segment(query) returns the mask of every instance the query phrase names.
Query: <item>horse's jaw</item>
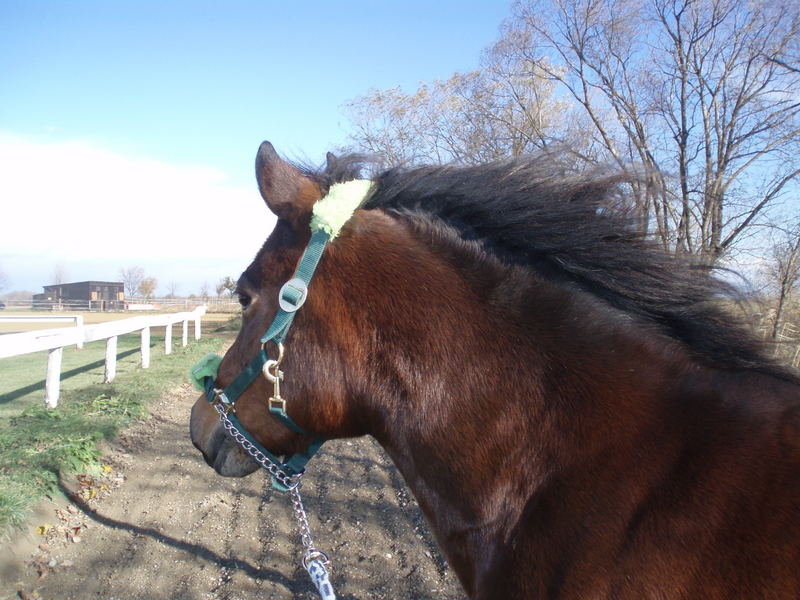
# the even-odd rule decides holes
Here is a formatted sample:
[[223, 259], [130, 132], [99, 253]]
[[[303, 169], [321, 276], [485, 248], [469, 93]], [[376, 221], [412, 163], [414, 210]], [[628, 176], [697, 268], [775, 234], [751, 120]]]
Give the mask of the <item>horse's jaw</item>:
[[256, 471], [259, 467], [258, 463], [247, 454], [227, 433], [219, 421], [215, 419], [212, 423], [201, 417], [196, 404], [192, 411], [190, 422], [190, 433], [193, 444], [202, 454], [206, 462], [210, 466], [220, 475], [228, 477], [243, 477]]

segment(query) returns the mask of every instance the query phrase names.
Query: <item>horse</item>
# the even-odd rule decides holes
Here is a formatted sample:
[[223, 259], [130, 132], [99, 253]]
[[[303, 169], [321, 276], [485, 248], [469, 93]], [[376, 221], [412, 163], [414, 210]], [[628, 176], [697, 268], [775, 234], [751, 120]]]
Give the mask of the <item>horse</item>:
[[[267, 409], [273, 384], [258, 377], [237, 399], [234, 411], [251, 436], [277, 456], [304, 452], [313, 441], [371, 435], [385, 450], [414, 494], [447, 561], [470, 599], [800, 598], [800, 378], [774, 361], [741, 317], [730, 312], [731, 285], [712, 271], [649, 240], [626, 199], [624, 182], [614, 173], [569, 174], [543, 155], [473, 166], [394, 167], [373, 177], [369, 192], [323, 255], [285, 345], [283, 389], [287, 413], [300, 428], [288, 428]], [[364, 165], [361, 157], [328, 155], [326, 166], [316, 169], [282, 159], [271, 144], [264, 141], [255, 159], [258, 188], [278, 223], [238, 281], [237, 292], [243, 309], [241, 330], [219, 366], [215, 385], [227, 386], [262, 347], [260, 337], [279, 308], [278, 290], [292, 275], [308, 243], [312, 208], [335, 184], [357, 179]], [[219, 475], [238, 477], [254, 472], [259, 465], [227, 434], [205, 396], [191, 409], [191, 440]]]

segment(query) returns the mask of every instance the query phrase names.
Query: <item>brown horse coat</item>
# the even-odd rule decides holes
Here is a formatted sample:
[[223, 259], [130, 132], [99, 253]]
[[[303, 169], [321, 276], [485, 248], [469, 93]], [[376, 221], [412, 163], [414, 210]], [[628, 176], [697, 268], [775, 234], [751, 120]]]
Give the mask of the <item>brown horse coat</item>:
[[[384, 446], [418, 500], [443, 551], [471, 599], [628, 598], [800, 598], [800, 387], [795, 376], [769, 361], [751, 336], [719, 307], [724, 287], [707, 273], [663, 252], [637, 235], [611, 177], [579, 178], [556, 177], [542, 158], [463, 169], [448, 167], [390, 171], [379, 176], [373, 193], [326, 252], [287, 342], [283, 391], [293, 420], [323, 438], [372, 435]], [[279, 159], [269, 144], [262, 145], [257, 161], [258, 184], [268, 205], [279, 217], [278, 225], [238, 283], [245, 314], [241, 332], [222, 363], [217, 384], [226, 385], [259, 349], [259, 340], [275, 313], [277, 290], [291, 275], [308, 238], [309, 210], [332, 183], [355, 177], [355, 163], [330, 157], [325, 173], [306, 172]], [[224, 434], [204, 398], [192, 410], [191, 437], [217, 471], [227, 475], [246, 475], [256, 467]], [[310, 440], [288, 430], [266, 412], [267, 382], [258, 380], [236, 404], [237, 416], [264, 445], [278, 455], [305, 448]]]

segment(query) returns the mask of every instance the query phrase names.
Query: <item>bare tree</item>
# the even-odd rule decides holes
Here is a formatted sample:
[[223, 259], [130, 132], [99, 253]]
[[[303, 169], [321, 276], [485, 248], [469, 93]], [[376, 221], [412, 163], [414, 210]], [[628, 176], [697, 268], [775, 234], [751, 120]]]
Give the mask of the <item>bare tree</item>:
[[445, 80], [421, 85], [415, 93], [407, 94], [398, 88], [372, 91], [366, 96], [355, 99], [346, 106], [355, 130], [351, 140], [359, 150], [381, 156], [388, 165], [454, 162], [464, 164], [473, 164], [520, 155], [545, 148], [573, 131], [575, 122], [570, 105], [555, 97], [554, 84], [543, 77], [530, 77], [514, 59], [498, 51], [490, 51], [485, 54], [483, 68], [466, 74], [456, 74]]
[[517, 0], [496, 44], [485, 52], [481, 69], [423, 86], [410, 95], [398, 89], [373, 92], [347, 105], [355, 130], [352, 140], [358, 149], [383, 155], [389, 165], [455, 161], [466, 165], [558, 146], [565, 169], [592, 169], [609, 164], [627, 175], [642, 227], [668, 249], [700, 255], [712, 262], [731, 250], [759, 225], [769, 223], [772, 208], [800, 187], [800, 72], [797, 67], [800, 44], [800, 3], [784, 0]]
[[146, 276], [143, 268], [134, 266], [136, 267], [121, 268], [119, 272], [119, 279], [123, 282], [127, 296], [134, 297], [139, 294], [141, 285]]
[[790, 300], [793, 292], [800, 283], [800, 221], [790, 229], [779, 229], [781, 238], [773, 247], [772, 258], [769, 267], [769, 278], [776, 294], [776, 305], [771, 334], [772, 339], [776, 340], [783, 322], [784, 311]]
[[540, 71], [566, 91], [589, 118], [601, 156], [627, 172], [633, 163], [643, 169], [633, 177], [635, 197], [642, 215], [664, 245], [677, 250], [707, 255], [713, 260], [728, 249], [796, 182], [800, 171], [797, 156], [800, 145], [800, 74], [782, 64], [790, 64], [800, 27], [797, 4], [789, 1], [743, 0], [523, 0], [514, 4], [514, 16], [505, 24], [502, 51], [531, 66], [530, 77]]
[[234, 293], [236, 289], [236, 280], [230, 276], [226, 276], [219, 281], [216, 287], [216, 292], [218, 297], [221, 297], [226, 291], [230, 298]]
[[66, 268], [63, 263], [57, 263], [54, 268], [53, 273], [51, 278], [53, 285], [58, 285], [62, 284], [67, 283], [68, 279], [68, 274]]

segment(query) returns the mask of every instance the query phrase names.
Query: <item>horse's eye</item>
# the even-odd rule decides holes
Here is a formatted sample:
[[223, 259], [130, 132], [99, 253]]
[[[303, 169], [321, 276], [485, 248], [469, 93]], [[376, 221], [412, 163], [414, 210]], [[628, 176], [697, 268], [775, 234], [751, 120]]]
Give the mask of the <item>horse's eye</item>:
[[242, 309], [246, 309], [250, 305], [251, 301], [251, 297], [243, 292], [237, 291], [238, 299]]

